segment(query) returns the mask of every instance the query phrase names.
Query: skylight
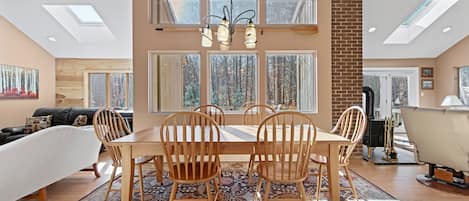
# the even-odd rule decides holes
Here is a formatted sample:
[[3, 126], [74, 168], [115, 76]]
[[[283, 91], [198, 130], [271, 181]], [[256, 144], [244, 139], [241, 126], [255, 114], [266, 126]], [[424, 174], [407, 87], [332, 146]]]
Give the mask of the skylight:
[[451, 7], [459, 1], [457, 0], [423, 0], [421, 4], [403, 21], [400, 25], [384, 42], [384, 44], [408, 44], [416, 38], [426, 29], [437, 20]]
[[102, 19], [96, 11], [94, 7], [91, 5], [69, 5], [68, 7], [70, 10], [79, 21], [83, 24], [103, 24], [103, 20]]

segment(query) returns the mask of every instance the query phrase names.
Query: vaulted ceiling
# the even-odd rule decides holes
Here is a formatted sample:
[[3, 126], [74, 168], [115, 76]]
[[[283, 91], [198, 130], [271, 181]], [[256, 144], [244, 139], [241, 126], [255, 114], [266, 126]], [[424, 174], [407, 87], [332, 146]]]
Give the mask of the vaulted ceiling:
[[[0, 0], [0, 14], [48, 51], [54, 56], [60, 58], [132, 58], [132, 33], [131, 0], [6, 0]], [[469, 31], [468, 15], [466, 14], [469, 9], [469, 0], [460, 0], [412, 41], [408, 44], [383, 44], [386, 39], [425, 0], [363, 0], [363, 29], [363, 37], [364, 58], [435, 58], [449, 48], [468, 35]], [[80, 40], [56, 19], [43, 5], [71, 5], [92, 5], [103, 20], [107, 28], [113, 35], [110, 40], [100, 40], [94, 41]], [[447, 27], [452, 29], [447, 32], [442, 31]], [[369, 32], [369, 28], [375, 28], [375, 32]], [[51, 41], [51, 37], [57, 41]]]
[[[363, 11], [363, 40], [364, 58], [435, 58], [458, 42], [466, 37], [469, 32], [469, 17], [467, 13], [469, 10], [469, 0], [460, 0], [450, 8], [418, 36], [408, 44], [383, 44], [386, 39], [401, 23], [407, 19], [424, 0], [364, 0]], [[369, 29], [373, 27], [377, 29], [370, 34]], [[448, 27], [452, 29], [444, 33], [442, 30]]]
[[[58, 58], [132, 58], [132, 18], [131, 16], [132, 0], [0, 0], [0, 14], [49, 52], [54, 56]], [[98, 14], [103, 19], [104, 26], [86, 25], [82, 26], [66, 27], [60, 24], [66, 22], [66, 16], [61, 16], [64, 18], [58, 18], [48, 11], [44, 5], [92, 5]], [[97, 33], [89, 29], [95, 29], [102, 33]], [[77, 34], [81, 34], [79, 38]]]

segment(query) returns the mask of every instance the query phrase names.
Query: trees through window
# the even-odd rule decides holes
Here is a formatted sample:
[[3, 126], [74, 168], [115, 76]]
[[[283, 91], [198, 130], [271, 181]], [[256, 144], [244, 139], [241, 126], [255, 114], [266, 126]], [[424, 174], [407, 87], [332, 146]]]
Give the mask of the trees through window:
[[256, 102], [256, 95], [257, 91], [256, 82], [256, 75], [257, 61], [256, 54], [241, 54], [232, 53], [228, 54], [210, 54], [210, 103], [217, 105], [228, 111], [235, 111], [240, 110], [241, 107], [247, 103], [252, 102]]
[[88, 102], [88, 106], [92, 108], [111, 107], [117, 109], [133, 109], [133, 74], [125, 72], [99, 72], [95, 73], [88, 73], [89, 82], [88, 91], [88, 95], [89, 99]]

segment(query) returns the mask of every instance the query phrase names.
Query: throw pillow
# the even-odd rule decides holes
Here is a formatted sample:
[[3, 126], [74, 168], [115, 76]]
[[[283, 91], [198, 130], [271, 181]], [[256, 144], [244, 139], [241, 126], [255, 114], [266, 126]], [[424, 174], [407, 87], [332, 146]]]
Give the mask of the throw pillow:
[[86, 126], [87, 124], [87, 116], [85, 115], [78, 115], [75, 119], [72, 125], [78, 127], [82, 126]]
[[29, 134], [45, 128], [47, 128], [51, 126], [52, 119], [52, 115], [50, 115], [46, 116], [30, 117], [26, 118], [25, 128], [24, 132], [25, 134]]

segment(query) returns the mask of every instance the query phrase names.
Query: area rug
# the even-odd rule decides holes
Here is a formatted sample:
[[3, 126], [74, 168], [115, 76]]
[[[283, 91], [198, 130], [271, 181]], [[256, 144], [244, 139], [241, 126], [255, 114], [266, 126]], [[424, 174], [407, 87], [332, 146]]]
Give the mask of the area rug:
[[[224, 201], [253, 201], [255, 190], [255, 184], [257, 181], [257, 176], [253, 177], [253, 182], [249, 183], [245, 165], [240, 163], [234, 163], [225, 168], [224, 164], [222, 174], [223, 174], [221, 190]], [[146, 171], [144, 178], [144, 200], [149, 201], [168, 201], [172, 186], [172, 183], [168, 176], [167, 172], [164, 173], [164, 180], [162, 186], [156, 182], [154, 171]], [[353, 172], [352, 172], [354, 184], [358, 192], [359, 200], [368, 201], [377, 201], [398, 200], [375, 185]], [[193, 185], [180, 185], [176, 198], [206, 198], [205, 185], [201, 184], [195, 184]], [[296, 185], [290, 185], [272, 184], [270, 198], [296, 198], [297, 193]], [[316, 184], [316, 177], [312, 175], [316, 170], [312, 169], [311, 174], [304, 183], [308, 198], [307, 200], [316, 200], [315, 196]], [[100, 201], [104, 200], [104, 196], [107, 188], [107, 183], [94, 190], [79, 201]], [[350, 191], [342, 189], [340, 193], [341, 201], [354, 200]], [[120, 192], [115, 191], [110, 193], [108, 201], [120, 201]], [[340, 185], [343, 187], [349, 187], [347, 180], [341, 176]], [[140, 193], [134, 191], [133, 196], [133, 201], [140, 201]], [[321, 200], [327, 200], [327, 192], [321, 192]], [[120, 185], [120, 178], [114, 182], [114, 188]], [[323, 188], [327, 186], [327, 178], [324, 178]], [[138, 183], [135, 183], [133, 188], [138, 189]]]

